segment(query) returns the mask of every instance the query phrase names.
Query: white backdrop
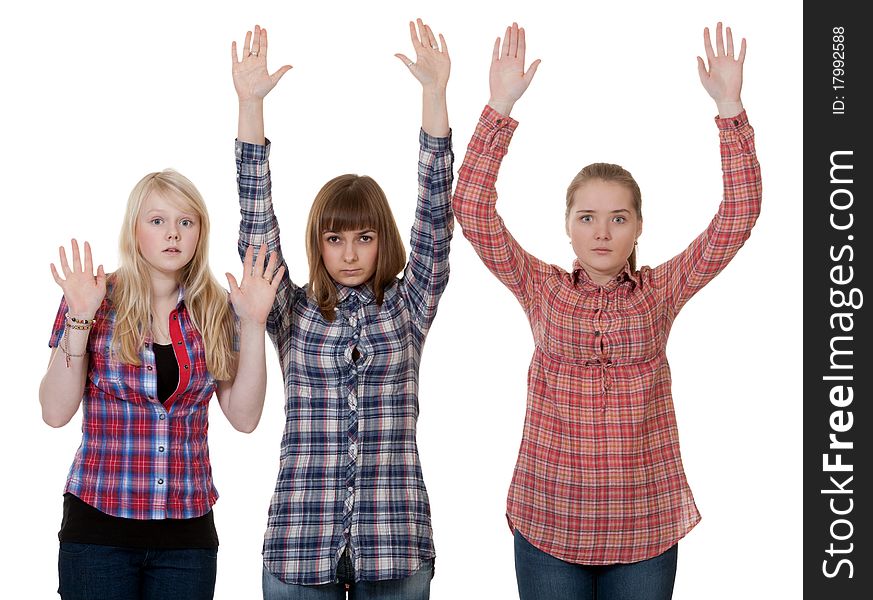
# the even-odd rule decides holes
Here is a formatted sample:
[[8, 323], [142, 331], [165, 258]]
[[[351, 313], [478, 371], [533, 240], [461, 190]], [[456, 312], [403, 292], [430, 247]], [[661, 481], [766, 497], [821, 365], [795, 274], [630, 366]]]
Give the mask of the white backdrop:
[[[499, 179], [500, 211], [522, 245], [543, 259], [568, 267], [573, 256], [563, 230], [563, 191], [580, 167], [595, 161], [619, 162], [633, 172], [643, 191], [645, 229], [640, 242], [640, 264], [659, 264], [684, 248], [708, 223], [722, 195], [715, 105], [699, 84], [694, 56], [702, 53], [701, 30], [721, 19], [749, 40], [743, 99], [755, 128], [766, 201], [755, 232], [731, 266], [691, 302], [677, 320], [668, 346], [685, 468], [704, 521], [681, 542], [675, 599], [798, 598], [801, 592], [801, 261], [801, 10], [761, 1], [707, 2], [408, 2], [151, 2], [145, 3], [43, 2], [0, 8], [5, 50], [2, 113], [6, 284], [2, 295], [4, 412], [0, 433], [1, 596], [12, 598], [54, 598], [63, 482], [79, 440], [80, 415], [57, 431], [41, 422], [37, 391], [49, 354], [46, 344], [60, 294], [48, 271], [60, 244], [86, 238], [109, 272], [117, 265], [117, 237], [126, 197], [144, 173], [172, 166], [194, 180], [207, 200], [213, 221], [211, 263], [220, 280], [227, 269], [239, 273], [233, 148], [237, 103], [230, 76], [230, 43], [258, 23], [270, 31], [269, 64], [295, 66], [267, 100], [267, 134], [273, 141], [274, 196], [292, 276], [301, 283], [308, 277], [302, 235], [310, 201], [324, 181], [344, 171], [371, 175], [385, 188], [402, 231], [410, 229], [415, 201], [420, 88], [393, 53], [411, 53], [406, 22], [420, 15], [448, 40], [453, 63], [448, 98], [458, 168], [480, 110], [488, 98], [487, 74], [493, 40], [515, 19], [528, 30], [529, 59], [544, 59], [532, 85], [512, 113], [521, 123]], [[420, 454], [431, 499], [437, 556], [433, 598], [516, 598], [511, 536], [504, 517], [505, 499], [520, 440], [532, 343], [526, 319], [512, 296], [485, 270], [457, 229], [452, 252], [452, 277], [426, 347], [421, 374]], [[261, 539], [275, 476], [283, 420], [281, 375], [274, 352], [268, 347], [269, 386], [263, 420], [253, 435], [237, 434], [214, 406], [210, 437], [215, 480], [221, 496], [214, 514], [221, 542], [216, 599], [260, 597]]]

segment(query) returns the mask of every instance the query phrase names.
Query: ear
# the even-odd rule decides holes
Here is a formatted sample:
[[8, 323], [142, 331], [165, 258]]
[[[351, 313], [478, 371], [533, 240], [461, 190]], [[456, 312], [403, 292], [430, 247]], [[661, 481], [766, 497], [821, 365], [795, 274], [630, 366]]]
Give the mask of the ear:
[[641, 236], [643, 229], [643, 222], [641, 218], [638, 223], [637, 229], [636, 238], [639, 238]]

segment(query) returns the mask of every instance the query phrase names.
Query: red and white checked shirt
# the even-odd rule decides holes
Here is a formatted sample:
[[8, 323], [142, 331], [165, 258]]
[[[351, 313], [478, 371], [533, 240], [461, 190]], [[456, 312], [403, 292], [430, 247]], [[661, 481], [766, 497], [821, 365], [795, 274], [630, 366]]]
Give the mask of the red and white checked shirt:
[[[184, 292], [180, 290], [178, 302], [169, 317], [169, 331], [179, 368], [179, 384], [162, 405], [157, 395], [157, 375], [154, 351], [148, 341], [140, 352], [141, 366], [120, 363], [109, 351], [117, 314], [107, 295], [97, 312], [87, 343], [88, 361], [87, 376], [82, 404], [82, 441], [77, 451], [64, 489], [105, 514], [132, 519], [185, 519], [200, 516], [208, 512], [219, 496], [213, 484], [207, 440], [209, 402], [215, 389], [215, 380], [207, 369], [204, 343], [184, 303]], [[49, 347], [57, 347], [65, 327], [66, 301], [62, 300], [54, 322]], [[238, 339], [234, 338], [234, 350], [238, 350]]]
[[673, 320], [683, 304], [726, 266], [748, 237], [761, 208], [761, 176], [755, 152], [753, 131], [744, 112], [730, 119], [718, 119], [725, 195], [709, 227], [685, 250], [662, 265], [632, 273], [627, 269], [604, 287], [594, 283], [576, 261], [572, 273], [543, 262], [521, 249], [495, 210], [498, 168], [518, 123], [486, 106], [468, 147], [453, 200], [454, 211], [464, 233], [486, 265], [516, 296], [528, 316], [536, 345], [528, 374], [528, 396], [523, 437], [507, 503], [509, 525], [546, 553], [569, 562], [592, 565], [636, 562], [658, 555], [676, 543], [701, 520], [682, 467], [671, 389], [671, 378], [665, 350]]

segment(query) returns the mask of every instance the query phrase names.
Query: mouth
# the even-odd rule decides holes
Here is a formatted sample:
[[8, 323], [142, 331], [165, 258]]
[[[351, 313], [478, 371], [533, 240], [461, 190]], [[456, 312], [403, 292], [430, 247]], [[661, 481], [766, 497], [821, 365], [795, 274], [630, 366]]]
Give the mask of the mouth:
[[181, 254], [181, 250], [178, 250], [180, 249], [173, 247], [171, 247], [164, 250], [163, 253], [174, 255]]
[[595, 248], [591, 250], [598, 255], [604, 255], [612, 252], [611, 251], [611, 250], [607, 248]]
[[360, 274], [362, 271], [362, 269], [343, 269], [339, 272], [345, 276], [354, 276]]

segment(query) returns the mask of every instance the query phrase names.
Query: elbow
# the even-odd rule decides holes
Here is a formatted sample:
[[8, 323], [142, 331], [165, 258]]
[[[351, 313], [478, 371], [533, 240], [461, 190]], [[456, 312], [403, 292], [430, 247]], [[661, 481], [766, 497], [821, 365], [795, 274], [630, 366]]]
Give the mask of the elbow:
[[250, 434], [255, 431], [259, 422], [259, 419], [251, 419], [247, 420], [238, 420], [232, 423], [232, 425], [236, 431], [247, 434]]
[[72, 415], [63, 415], [48, 411], [43, 408], [42, 415], [43, 421], [52, 428], [61, 428], [71, 421]]

